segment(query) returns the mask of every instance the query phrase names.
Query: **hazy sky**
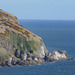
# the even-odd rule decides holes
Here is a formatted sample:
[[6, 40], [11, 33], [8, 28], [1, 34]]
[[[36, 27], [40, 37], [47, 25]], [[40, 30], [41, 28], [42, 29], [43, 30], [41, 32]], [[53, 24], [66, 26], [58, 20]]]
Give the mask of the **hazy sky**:
[[47, 19], [62, 20], [75, 20], [75, 0], [1, 0], [0, 3], [0, 9], [2, 9], [10, 13], [15, 15], [20, 19]]

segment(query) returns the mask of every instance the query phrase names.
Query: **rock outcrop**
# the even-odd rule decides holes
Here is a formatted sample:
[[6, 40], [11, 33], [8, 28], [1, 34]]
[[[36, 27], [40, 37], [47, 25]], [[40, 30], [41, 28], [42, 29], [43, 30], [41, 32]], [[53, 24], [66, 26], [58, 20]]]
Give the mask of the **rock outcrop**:
[[52, 62], [62, 60], [67, 60], [68, 58], [68, 53], [67, 55], [66, 51], [55, 51], [57, 50], [53, 51], [53, 53], [48, 53], [50, 54], [46, 57], [46, 61]]
[[42, 39], [38, 36], [31, 32], [25, 28], [23, 26], [19, 25], [17, 17], [2, 10], [0, 10], [0, 66], [5, 66], [20, 65], [30, 65], [39, 64], [46, 61], [55, 61], [60, 60], [67, 59], [66, 53], [61, 51], [55, 51], [51, 54], [52, 53], [49, 53], [44, 44]]

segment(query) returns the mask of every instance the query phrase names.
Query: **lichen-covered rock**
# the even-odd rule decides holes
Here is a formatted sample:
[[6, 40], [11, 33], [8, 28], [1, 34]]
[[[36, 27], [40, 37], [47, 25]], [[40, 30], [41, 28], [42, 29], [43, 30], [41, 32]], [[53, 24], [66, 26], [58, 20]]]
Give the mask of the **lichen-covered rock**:
[[64, 60], [68, 59], [68, 55], [67, 55], [66, 51], [53, 51], [53, 53], [49, 53], [51, 54], [47, 56], [47, 61], [53, 62], [54, 61]]

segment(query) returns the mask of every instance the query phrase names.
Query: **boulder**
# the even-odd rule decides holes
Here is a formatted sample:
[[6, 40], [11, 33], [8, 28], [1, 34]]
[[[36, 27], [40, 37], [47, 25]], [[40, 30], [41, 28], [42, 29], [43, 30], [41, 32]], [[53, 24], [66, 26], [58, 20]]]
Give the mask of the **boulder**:
[[22, 55], [22, 59], [25, 60], [27, 59], [27, 54], [25, 53], [23, 54]]
[[46, 60], [50, 62], [59, 61], [60, 60], [64, 60], [68, 59], [68, 55], [67, 55], [66, 51], [55, 51], [57, 50], [53, 51], [54, 52], [50, 54], [49, 52], [49, 55], [48, 55]]
[[34, 61], [38, 62], [38, 57], [37, 59], [35, 56]]
[[12, 64], [12, 57], [9, 57], [8, 64], [10, 67]]
[[10, 56], [7, 64], [9, 66], [16, 65], [16, 61], [14, 57]]

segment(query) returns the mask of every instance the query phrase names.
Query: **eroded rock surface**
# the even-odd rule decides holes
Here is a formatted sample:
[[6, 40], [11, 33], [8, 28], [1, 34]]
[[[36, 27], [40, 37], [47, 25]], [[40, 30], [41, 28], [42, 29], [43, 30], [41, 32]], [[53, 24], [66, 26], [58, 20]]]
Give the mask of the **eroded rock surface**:
[[50, 53], [47, 57], [47, 61], [52, 62], [62, 60], [67, 60], [68, 58], [68, 53], [67, 55], [66, 51], [55, 51], [57, 50], [53, 51], [53, 53]]

